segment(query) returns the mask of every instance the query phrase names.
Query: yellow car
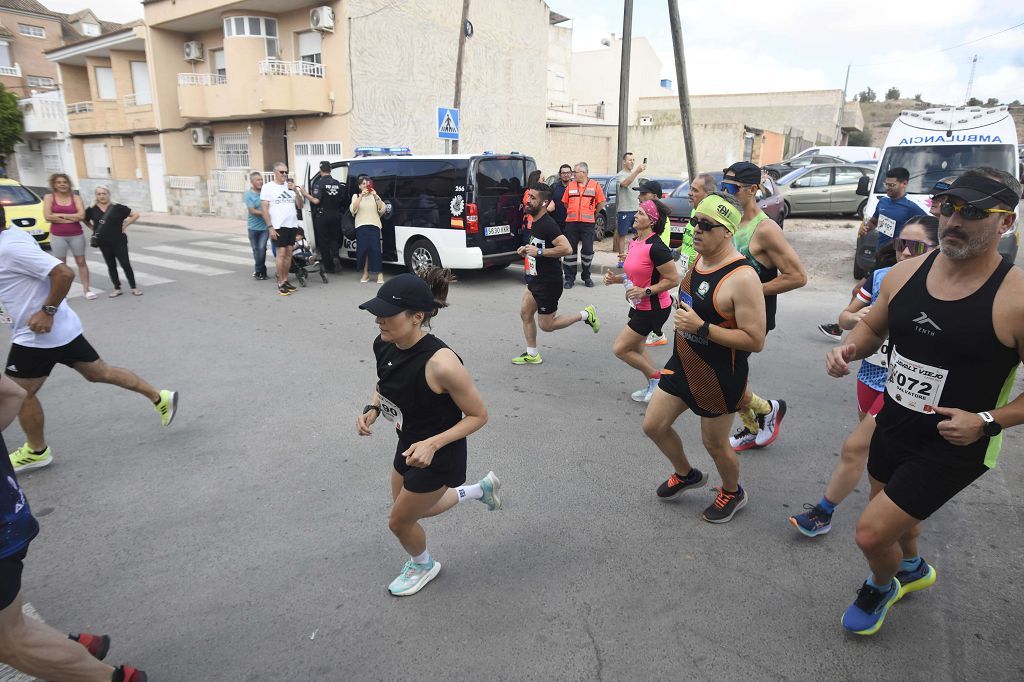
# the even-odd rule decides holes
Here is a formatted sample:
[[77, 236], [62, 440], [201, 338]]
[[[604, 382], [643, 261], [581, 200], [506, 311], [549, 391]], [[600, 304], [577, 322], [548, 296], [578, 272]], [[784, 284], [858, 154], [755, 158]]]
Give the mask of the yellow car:
[[17, 226], [33, 236], [38, 243], [44, 248], [49, 249], [50, 243], [50, 224], [44, 219], [43, 203], [40, 197], [17, 181], [0, 177], [0, 203], [3, 207], [8, 225]]

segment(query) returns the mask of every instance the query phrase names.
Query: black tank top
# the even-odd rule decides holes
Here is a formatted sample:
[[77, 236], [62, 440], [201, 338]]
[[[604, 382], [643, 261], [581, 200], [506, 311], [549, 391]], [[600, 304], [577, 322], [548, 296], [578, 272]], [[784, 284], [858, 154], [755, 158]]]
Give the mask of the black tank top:
[[463, 414], [449, 394], [436, 394], [428, 385], [425, 375], [426, 364], [437, 351], [448, 347], [445, 343], [431, 334], [427, 334], [411, 348], [402, 350], [392, 343], [382, 341], [379, 335], [375, 340], [373, 346], [377, 364], [378, 392], [381, 399], [381, 415], [394, 423], [402, 441], [411, 443], [428, 438], [449, 429], [462, 419]]
[[996, 335], [993, 323], [993, 302], [999, 287], [1012, 266], [1003, 259], [984, 285], [960, 300], [946, 301], [934, 298], [927, 292], [927, 277], [939, 253], [935, 250], [888, 303], [890, 356], [884, 408], [877, 417], [877, 427], [900, 441], [941, 450], [992, 467], [998, 456], [1002, 438], [983, 438], [968, 446], [953, 446], [939, 435], [936, 424], [943, 418], [926, 409], [931, 405], [957, 408], [974, 413], [991, 410], [1006, 403], [1019, 360], [1018, 351], [1002, 344]]

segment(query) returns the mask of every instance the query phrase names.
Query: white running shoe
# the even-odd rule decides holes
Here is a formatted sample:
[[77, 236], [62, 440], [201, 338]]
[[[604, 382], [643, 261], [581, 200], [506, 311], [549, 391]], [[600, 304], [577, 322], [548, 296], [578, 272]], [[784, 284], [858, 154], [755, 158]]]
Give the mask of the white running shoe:
[[755, 441], [757, 447], [764, 447], [773, 443], [779, 435], [781, 428], [781, 423], [786, 413], [787, 406], [785, 401], [781, 400], [770, 400], [771, 410], [768, 414], [764, 415], [760, 422], [761, 428], [756, 436]]
[[428, 584], [441, 571], [441, 564], [432, 558], [430, 564], [417, 564], [410, 559], [405, 564], [400, 575], [393, 580], [387, 589], [393, 596], [409, 596], [415, 594]]

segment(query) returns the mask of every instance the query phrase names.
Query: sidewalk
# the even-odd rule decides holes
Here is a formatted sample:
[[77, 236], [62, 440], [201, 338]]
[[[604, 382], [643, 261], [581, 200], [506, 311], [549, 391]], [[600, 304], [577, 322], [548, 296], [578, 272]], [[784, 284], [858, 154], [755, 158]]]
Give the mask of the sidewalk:
[[246, 220], [223, 218], [212, 216], [191, 216], [160, 213], [142, 212], [136, 224], [149, 226], [182, 229], [203, 232], [247, 235], [247, 224]]

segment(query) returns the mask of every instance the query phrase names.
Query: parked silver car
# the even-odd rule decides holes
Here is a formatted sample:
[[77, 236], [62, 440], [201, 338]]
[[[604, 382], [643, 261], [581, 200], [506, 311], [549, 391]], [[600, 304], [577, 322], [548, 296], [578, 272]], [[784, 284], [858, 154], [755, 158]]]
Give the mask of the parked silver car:
[[776, 182], [783, 200], [783, 217], [798, 214], [847, 214], [861, 217], [867, 200], [855, 193], [861, 177], [872, 177], [875, 171], [872, 167], [846, 163], [818, 165], [796, 170], [784, 176]]

